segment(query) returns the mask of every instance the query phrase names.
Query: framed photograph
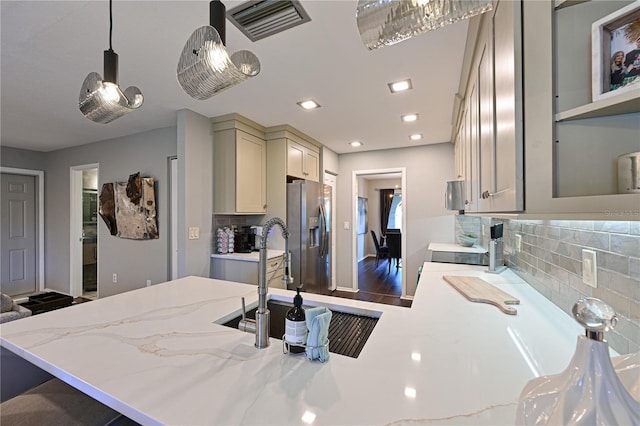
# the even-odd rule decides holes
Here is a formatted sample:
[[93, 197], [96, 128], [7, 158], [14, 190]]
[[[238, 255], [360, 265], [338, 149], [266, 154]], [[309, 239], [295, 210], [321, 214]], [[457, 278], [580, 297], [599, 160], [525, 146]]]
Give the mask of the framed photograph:
[[640, 89], [640, 0], [636, 0], [632, 3], [600, 19], [592, 24], [592, 101], [596, 101], [609, 98], [627, 92]]

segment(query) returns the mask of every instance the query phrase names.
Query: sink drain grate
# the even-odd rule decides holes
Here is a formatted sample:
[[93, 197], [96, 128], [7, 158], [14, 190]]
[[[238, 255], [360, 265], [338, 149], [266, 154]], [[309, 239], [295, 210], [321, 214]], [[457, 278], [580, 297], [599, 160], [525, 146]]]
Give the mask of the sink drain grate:
[[358, 357], [366, 342], [373, 330], [378, 320], [377, 318], [362, 316], [333, 311], [329, 329], [329, 351], [335, 353], [355, 358]]

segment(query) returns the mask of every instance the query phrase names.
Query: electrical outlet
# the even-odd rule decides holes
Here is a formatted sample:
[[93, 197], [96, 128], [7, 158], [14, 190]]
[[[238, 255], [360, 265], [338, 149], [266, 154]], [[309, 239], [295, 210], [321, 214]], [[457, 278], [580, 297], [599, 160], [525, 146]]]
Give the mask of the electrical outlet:
[[117, 274], [115, 273], [113, 273], [112, 277], [112, 281], [113, 283], [117, 283]]
[[199, 239], [199, 227], [189, 227], [188, 232], [188, 239], [193, 240], [195, 240]]
[[349, 230], [350, 228], [350, 223], [347, 221], [345, 221], [343, 225], [343, 229], [345, 230]]
[[597, 263], [596, 252], [592, 250], [582, 249], [582, 277], [584, 283], [597, 289]]
[[522, 248], [522, 235], [518, 234], [515, 235], [515, 240], [516, 250], [517, 252], [521, 252]]
[[151, 285], [151, 280], [146, 280], [146, 285], [147, 287]]

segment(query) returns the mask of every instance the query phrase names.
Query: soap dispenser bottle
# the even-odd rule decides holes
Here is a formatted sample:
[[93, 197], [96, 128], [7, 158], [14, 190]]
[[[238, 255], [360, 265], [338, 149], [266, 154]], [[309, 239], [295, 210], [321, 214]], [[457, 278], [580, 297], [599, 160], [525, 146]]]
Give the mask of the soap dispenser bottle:
[[296, 295], [294, 298], [294, 306], [286, 313], [285, 320], [285, 340], [289, 345], [289, 352], [294, 353], [301, 353], [305, 352], [305, 346], [307, 339], [307, 329], [305, 313], [304, 309], [302, 307], [303, 300], [300, 294], [300, 289], [298, 286]]
[[583, 298], [576, 302], [572, 310], [573, 316], [586, 330], [586, 334], [578, 337], [576, 349], [568, 367], [561, 374], [539, 377], [528, 382], [521, 393], [516, 416], [516, 425], [640, 425], [640, 404], [629, 393], [620, 380], [610, 358], [608, 344], [604, 339], [604, 332], [613, 328], [618, 320], [615, 311], [601, 300], [593, 298]]

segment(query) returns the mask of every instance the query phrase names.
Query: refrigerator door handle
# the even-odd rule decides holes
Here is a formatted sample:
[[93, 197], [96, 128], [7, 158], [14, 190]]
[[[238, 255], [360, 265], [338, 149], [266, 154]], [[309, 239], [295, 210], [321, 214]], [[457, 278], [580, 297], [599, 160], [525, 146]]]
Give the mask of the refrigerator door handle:
[[323, 205], [321, 203], [320, 208], [321, 231], [320, 252], [320, 258], [324, 258], [326, 254], [327, 233], [326, 228], [327, 227], [325, 210]]

